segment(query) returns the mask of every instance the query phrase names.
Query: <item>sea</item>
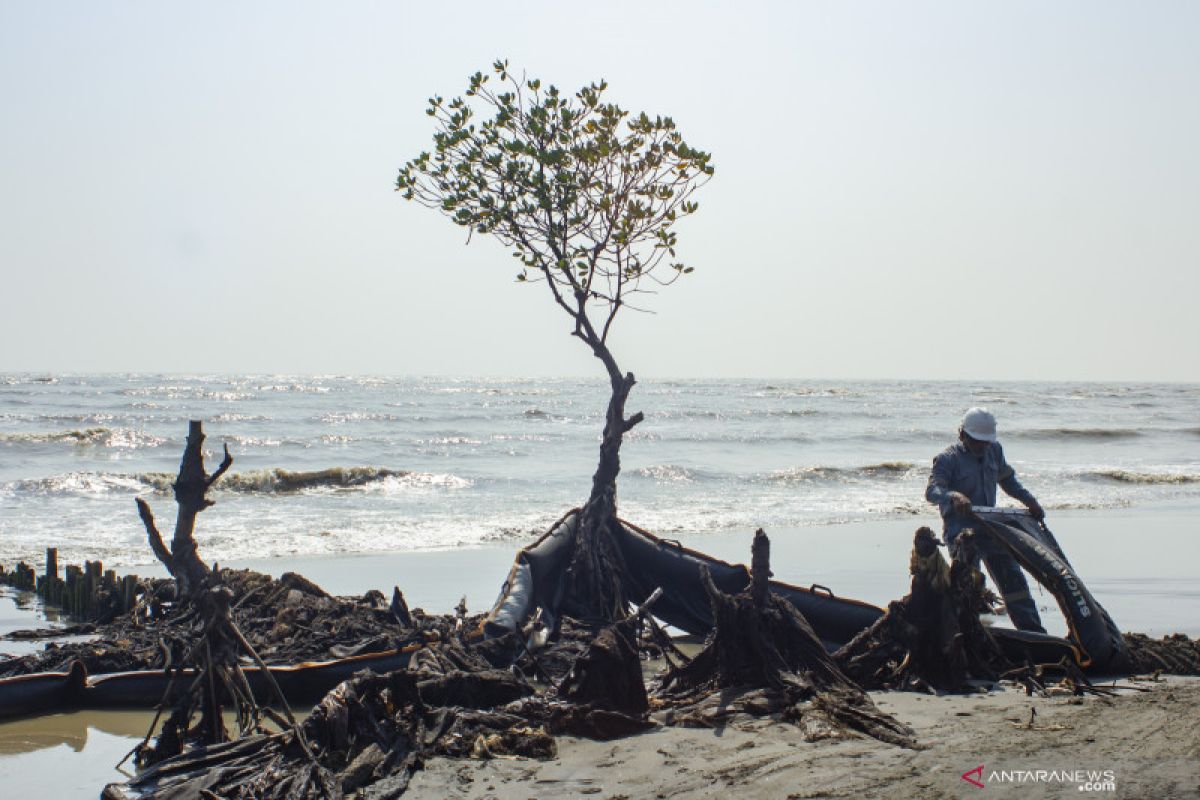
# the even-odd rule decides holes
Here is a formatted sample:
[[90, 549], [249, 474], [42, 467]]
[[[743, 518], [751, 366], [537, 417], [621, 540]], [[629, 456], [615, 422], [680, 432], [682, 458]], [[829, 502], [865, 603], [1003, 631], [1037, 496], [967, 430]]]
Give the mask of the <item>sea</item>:
[[[203, 420], [208, 469], [215, 470], [227, 445], [234, 464], [209, 495], [215, 504], [200, 516], [196, 536], [208, 561], [442, 550], [502, 543], [526, 544], [588, 496], [609, 389], [605, 380], [537, 378], [111, 374], [0, 374], [0, 563], [42, 563], [46, 547], [57, 546], [61, 563], [98, 558], [116, 568], [153, 562], [134, 500], [146, 498], [168, 538], [175, 518], [171, 487], [191, 420]], [[624, 443], [618, 496], [621, 516], [663, 536], [804, 527], [902, 517], [938, 520], [923, 494], [932, 457], [955, 439], [958, 422], [967, 407], [986, 406], [996, 414], [1007, 459], [1047, 509], [1200, 509], [1200, 384], [654, 379], [644, 377], [633, 390], [627, 410], [646, 414]]]

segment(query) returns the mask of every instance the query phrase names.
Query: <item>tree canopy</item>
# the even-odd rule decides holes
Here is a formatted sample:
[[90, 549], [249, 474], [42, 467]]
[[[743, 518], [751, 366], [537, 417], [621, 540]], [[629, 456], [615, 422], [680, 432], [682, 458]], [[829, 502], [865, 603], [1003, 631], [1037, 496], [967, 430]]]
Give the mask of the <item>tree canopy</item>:
[[555, 300], [575, 321], [574, 333], [590, 345], [615, 380], [620, 376], [605, 346], [613, 321], [621, 307], [638, 308], [630, 301], [693, 271], [676, 257], [675, 223], [698, 210], [692, 195], [713, 173], [710, 154], [687, 145], [670, 117], [634, 116], [603, 99], [606, 82], [593, 83], [570, 96], [535, 79], [516, 78], [505, 61], [496, 61], [490, 74], [473, 74], [463, 98], [431, 97], [426, 114], [435, 119], [434, 149], [409, 161], [400, 171], [395, 185], [405, 198], [439, 209], [456, 223], [478, 233], [493, 235], [510, 248], [521, 263], [517, 281], [545, 281]]

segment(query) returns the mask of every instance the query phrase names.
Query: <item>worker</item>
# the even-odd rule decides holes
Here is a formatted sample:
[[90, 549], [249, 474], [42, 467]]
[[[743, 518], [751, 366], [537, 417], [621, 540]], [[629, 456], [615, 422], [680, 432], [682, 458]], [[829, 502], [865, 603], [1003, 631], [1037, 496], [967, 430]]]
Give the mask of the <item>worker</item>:
[[[938, 506], [944, 522], [943, 535], [952, 557], [957, 554], [956, 539], [962, 530], [973, 526], [972, 506], [995, 506], [997, 483], [1009, 495], [1026, 506], [1035, 519], [1041, 521], [1046, 516], [1038, 501], [1018, 480], [1012, 467], [1006, 462], [1002, 448], [997, 439], [996, 418], [986, 408], [973, 407], [965, 413], [959, 429], [959, 442], [949, 447], [934, 458], [925, 498]], [[1024, 575], [1014, 558], [1002, 545], [985, 534], [976, 538], [976, 547], [1003, 599], [1010, 618], [1018, 630], [1045, 632]]]

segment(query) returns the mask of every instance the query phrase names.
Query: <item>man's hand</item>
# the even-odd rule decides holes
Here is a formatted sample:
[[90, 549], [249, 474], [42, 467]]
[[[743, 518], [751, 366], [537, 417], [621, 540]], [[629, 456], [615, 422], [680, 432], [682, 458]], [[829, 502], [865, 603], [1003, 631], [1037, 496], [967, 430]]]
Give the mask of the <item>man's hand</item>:
[[955, 491], [951, 491], [948, 496], [954, 511], [961, 514], [966, 514], [970, 513], [973, 504], [969, 497], [962, 493]]
[[1044, 520], [1045, 516], [1045, 511], [1035, 499], [1031, 499], [1026, 505], [1034, 519], [1040, 522]]

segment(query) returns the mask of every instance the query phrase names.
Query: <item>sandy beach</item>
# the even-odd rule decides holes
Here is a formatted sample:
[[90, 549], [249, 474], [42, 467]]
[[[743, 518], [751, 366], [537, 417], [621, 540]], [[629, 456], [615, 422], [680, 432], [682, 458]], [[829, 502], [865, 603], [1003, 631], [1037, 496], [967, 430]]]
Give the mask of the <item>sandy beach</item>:
[[[661, 729], [618, 742], [602, 743], [564, 737], [556, 760], [431, 761], [409, 790], [412, 797], [513, 798], [595, 796], [608, 798], [717, 797], [736, 787], [754, 797], [957, 797], [978, 790], [959, 776], [982, 763], [986, 770], [1114, 770], [1119, 797], [1200, 797], [1200, 741], [1193, 727], [1176, 726], [1177, 720], [1195, 717], [1200, 703], [1200, 680], [1170, 679], [1112, 698], [1029, 698], [1017, 687], [968, 697], [936, 697], [896, 693], [874, 693], [878, 705], [914, 727], [923, 749], [911, 752], [862, 738], [808, 742], [794, 726], [759, 722], [717, 731]], [[1065, 511], [1052, 516], [1053, 528], [1089, 586], [1124, 630], [1160, 635], [1178, 631], [1200, 636], [1200, 579], [1174, 555], [1191, 540], [1193, 512], [1178, 510]], [[401, 586], [412, 605], [443, 613], [465, 596], [474, 611], [491, 605], [515, 553], [511, 547], [496, 546], [423, 552], [266, 560], [232, 564], [273, 573], [299, 571], [336, 594], [360, 594], [370, 588]], [[917, 517], [774, 531], [772, 564], [779, 579], [805, 585], [820, 582], [839, 594], [883, 605], [907, 592], [907, 555], [913, 529], [926, 520]], [[83, 713], [0, 723], [0, 777], [7, 787], [36, 793], [47, 769], [69, 768], [71, 778], [58, 797], [95, 797], [104, 783], [125, 778], [112, 766], [143, 734], [151, 715], [132, 712]], [[749, 533], [683, 535], [682, 542], [731, 561], [744, 561]], [[1076, 784], [1016, 782], [987, 782], [989, 796], [1078, 796]], [[5, 629], [46, 624], [38, 609], [1, 600]], [[1037, 594], [1048, 629], [1061, 629], [1063, 623], [1048, 592]], [[1018, 727], [1029, 721], [1031, 709], [1038, 711], [1033, 727]], [[1143, 531], [1134, 549], [1129, 531]]]
[[[960, 776], [982, 764], [983, 797], [1059, 798], [1086, 795], [1131, 798], [1183, 798], [1200, 796], [1200, 733], [1192, 723], [1200, 700], [1200, 680], [1173, 678], [1115, 698], [1031, 698], [1013, 687], [979, 696], [932, 696], [904, 693], [871, 693], [878, 706], [912, 725], [922, 749], [906, 750], [861, 737], [807, 742], [795, 726], [758, 721], [717, 730], [659, 729], [611, 743], [561, 737], [555, 761], [499, 760], [466, 763], [436, 758], [415, 776], [406, 796], [419, 800], [444, 798], [514, 800], [555, 797], [638, 798], [971, 798], [979, 789]], [[1064, 772], [1112, 770], [1115, 787], [1082, 788], [1073, 776], [1026, 776], [1039, 770]], [[1036, 709], [1034, 725], [1026, 725]]]

